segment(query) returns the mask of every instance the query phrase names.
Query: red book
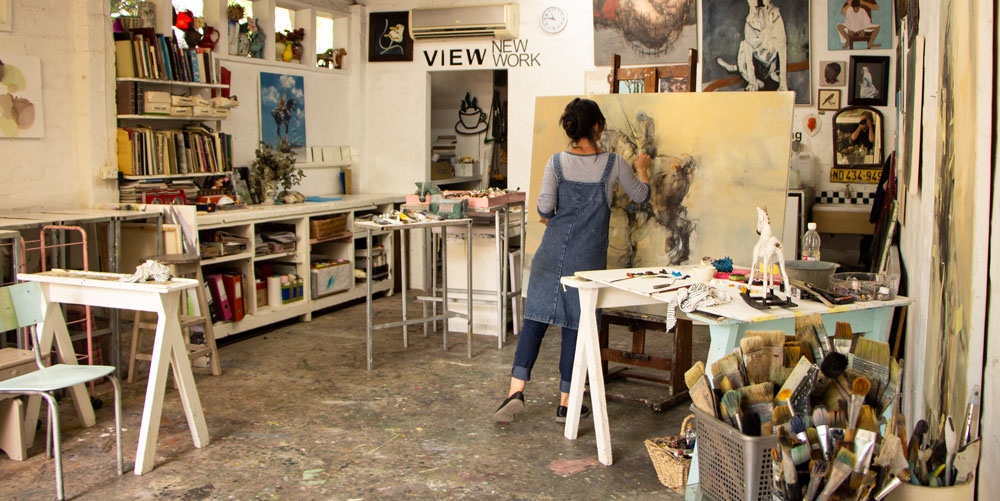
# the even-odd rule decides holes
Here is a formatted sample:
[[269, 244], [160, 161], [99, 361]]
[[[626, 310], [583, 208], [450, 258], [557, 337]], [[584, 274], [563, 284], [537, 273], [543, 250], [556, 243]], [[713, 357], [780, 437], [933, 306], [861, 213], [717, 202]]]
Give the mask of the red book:
[[243, 319], [245, 310], [243, 298], [242, 275], [234, 273], [228, 273], [221, 276], [224, 283], [226, 294], [232, 307], [233, 320], [238, 321]]

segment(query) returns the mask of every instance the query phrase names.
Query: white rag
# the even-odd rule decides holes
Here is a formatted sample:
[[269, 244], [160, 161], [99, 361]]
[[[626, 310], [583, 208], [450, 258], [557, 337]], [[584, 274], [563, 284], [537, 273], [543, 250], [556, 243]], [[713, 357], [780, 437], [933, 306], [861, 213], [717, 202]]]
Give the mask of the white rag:
[[680, 308], [684, 312], [689, 313], [693, 312], [700, 307], [707, 307], [727, 303], [732, 299], [728, 294], [705, 283], [697, 283], [687, 288], [677, 290], [675, 296], [668, 304], [666, 319], [666, 327], [668, 332], [676, 325], [676, 308]]

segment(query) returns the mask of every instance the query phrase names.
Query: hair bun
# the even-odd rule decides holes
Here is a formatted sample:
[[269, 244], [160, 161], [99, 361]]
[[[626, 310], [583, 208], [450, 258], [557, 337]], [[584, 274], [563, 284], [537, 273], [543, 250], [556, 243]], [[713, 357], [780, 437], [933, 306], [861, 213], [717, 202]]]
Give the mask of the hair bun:
[[578, 120], [574, 117], [568, 117], [563, 121], [564, 129], [571, 134], [575, 133], [578, 127]]

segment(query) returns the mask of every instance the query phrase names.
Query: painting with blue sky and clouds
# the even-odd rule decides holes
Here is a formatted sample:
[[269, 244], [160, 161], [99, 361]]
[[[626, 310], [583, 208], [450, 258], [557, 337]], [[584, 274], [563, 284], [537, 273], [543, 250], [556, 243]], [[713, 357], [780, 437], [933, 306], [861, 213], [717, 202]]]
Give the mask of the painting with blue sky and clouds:
[[282, 139], [288, 142], [289, 151], [299, 155], [304, 155], [306, 145], [304, 81], [302, 76], [288, 75], [260, 72], [260, 103], [261, 141], [278, 150]]

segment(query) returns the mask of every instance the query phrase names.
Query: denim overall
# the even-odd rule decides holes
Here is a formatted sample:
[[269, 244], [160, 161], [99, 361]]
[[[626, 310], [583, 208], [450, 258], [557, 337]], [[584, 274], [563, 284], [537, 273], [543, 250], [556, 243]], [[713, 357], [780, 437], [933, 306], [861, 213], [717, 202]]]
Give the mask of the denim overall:
[[595, 183], [569, 181], [564, 178], [559, 160], [560, 154], [553, 156], [553, 169], [558, 181], [556, 215], [548, 222], [542, 241], [533, 257], [524, 318], [578, 330], [580, 313], [579, 295], [576, 288], [566, 288], [565, 293], [559, 278], [572, 275], [578, 271], [606, 269], [610, 212], [606, 196], [606, 185], [616, 156], [610, 153], [601, 180]]
[[615, 155], [610, 154], [601, 180], [595, 183], [568, 181], [563, 177], [558, 153], [552, 158], [553, 169], [558, 181], [556, 215], [548, 221], [542, 241], [533, 258], [524, 315], [525, 321], [516, 347], [512, 377], [526, 381], [530, 380], [530, 373], [539, 352], [542, 339], [548, 325], [562, 326], [562, 337], [560, 361], [560, 392], [569, 393], [580, 315], [579, 295], [576, 288], [563, 288], [559, 278], [581, 271], [606, 268], [610, 212], [606, 197], [606, 184], [614, 164]]

